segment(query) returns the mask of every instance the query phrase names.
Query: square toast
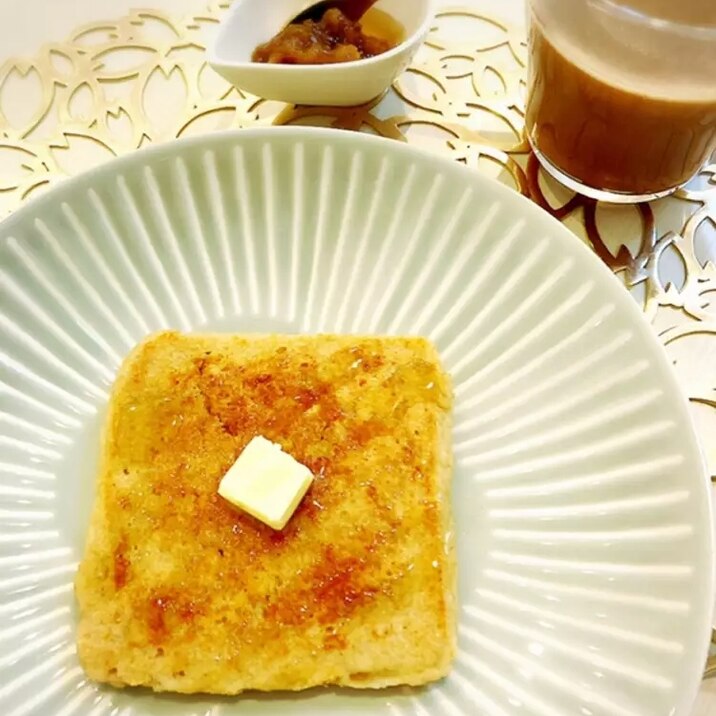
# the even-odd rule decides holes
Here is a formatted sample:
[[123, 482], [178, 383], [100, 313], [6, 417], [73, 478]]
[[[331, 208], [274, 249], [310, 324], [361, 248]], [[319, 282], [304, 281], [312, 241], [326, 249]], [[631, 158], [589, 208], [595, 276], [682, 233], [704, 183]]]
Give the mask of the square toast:
[[[162, 692], [236, 694], [244, 690], [298, 690], [326, 684], [365, 688], [423, 684], [446, 675], [455, 653], [455, 563], [449, 494], [451, 474], [450, 414], [451, 390], [434, 348], [425, 339], [384, 337], [183, 335], [168, 331], [148, 338], [127, 357], [112, 392], [103, 441], [96, 495], [84, 556], [75, 581], [80, 613], [77, 640], [79, 658], [89, 678], [117, 686], [142, 685]], [[229, 504], [217, 494], [218, 483], [250, 440], [262, 434], [312, 470], [314, 482], [285, 529], [277, 532]]]

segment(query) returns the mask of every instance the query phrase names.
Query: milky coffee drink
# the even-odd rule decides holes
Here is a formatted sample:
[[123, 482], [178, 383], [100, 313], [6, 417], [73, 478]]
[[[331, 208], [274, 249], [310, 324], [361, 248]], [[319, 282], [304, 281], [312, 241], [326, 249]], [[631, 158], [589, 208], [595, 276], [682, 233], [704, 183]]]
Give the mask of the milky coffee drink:
[[529, 101], [525, 120], [532, 145], [558, 170], [588, 187], [617, 193], [648, 195], [678, 187], [694, 176], [716, 148], [716, 0], [531, 0]]

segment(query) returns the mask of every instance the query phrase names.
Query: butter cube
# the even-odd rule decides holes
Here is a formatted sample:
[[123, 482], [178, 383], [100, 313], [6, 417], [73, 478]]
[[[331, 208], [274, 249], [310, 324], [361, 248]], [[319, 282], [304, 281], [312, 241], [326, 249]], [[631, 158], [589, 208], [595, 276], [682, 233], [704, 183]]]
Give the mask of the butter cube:
[[311, 485], [314, 476], [308, 468], [283, 451], [280, 445], [274, 443], [261, 436], [252, 439], [223, 478], [218, 489], [219, 494], [228, 501], [276, 530], [280, 530], [284, 528]]

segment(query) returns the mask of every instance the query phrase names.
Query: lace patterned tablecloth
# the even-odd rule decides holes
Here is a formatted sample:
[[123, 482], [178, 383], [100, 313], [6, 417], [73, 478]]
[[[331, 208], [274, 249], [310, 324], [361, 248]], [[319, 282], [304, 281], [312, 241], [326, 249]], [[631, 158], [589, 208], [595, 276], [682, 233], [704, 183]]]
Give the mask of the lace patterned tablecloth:
[[[125, 16], [92, 22], [75, 30], [66, 40], [31, 47], [23, 57], [0, 57], [0, 216], [5, 216], [30, 197], [91, 166], [146, 145], [218, 129], [287, 124], [311, 124], [372, 133], [425, 147], [509, 184], [564, 222], [619, 276], [641, 306], [667, 350], [690, 401], [711, 473], [716, 480], [716, 160], [687, 188], [671, 199], [622, 209], [572, 195], [543, 174], [523, 139], [526, 52], [523, 1], [473, 0], [460, 7], [442, 5], [426, 44], [414, 63], [383, 99], [366, 107], [343, 109], [287, 106], [243, 94], [226, 84], [205, 64], [203, 48], [230, 3], [183, 0], [189, 14], [175, 17], [165, 9], [127, 10]], [[716, 715], [716, 687], [706, 680], [696, 707], [697, 716]], [[0, 48], [8, 46], [2, 36], [13, 31], [12, 23], [2, 23]], [[87, 5], [87, 18], [96, 18], [97, 4], [79, 0]]]

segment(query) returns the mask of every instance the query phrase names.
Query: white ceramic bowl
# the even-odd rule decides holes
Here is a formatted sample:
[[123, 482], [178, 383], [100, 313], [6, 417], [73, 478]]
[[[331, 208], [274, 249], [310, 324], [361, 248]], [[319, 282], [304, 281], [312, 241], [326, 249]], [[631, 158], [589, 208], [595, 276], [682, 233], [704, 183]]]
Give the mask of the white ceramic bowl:
[[[9, 716], [688, 716], [706, 659], [713, 599], [713, 554], [708, 480], [686, 405], [662, 348], [631, 297], [589, 250], [560, 224], [516, 193], [456, 164], [394, 142], [353, 133], [303, 128], [275, 128], [198, 137], [135, 153], [60, 185], [0, 223], [0, 715]], [[84, 544], [108, 393], [122, 359], [146, 334], [168, 328], [196, 331], [426, 335], [435, 342], [454, 384], [454, 502], [459, 579], [459, 654], [449, 677], [427, 688], [358, 692], [322, 689], [303, 694], [245, 695], [239, 698], [157, 695], [141, 690], [101, 688], [86, 679], [75, 655], [72, 581]]]
[[264, 98], [296, 104], [347, 106], [363, 104], [382, 94], [409, 64], [428, 32], [433, 15], [433, 0], [380, 0], [376, 6], [389, 14], [404, 26], [407, 35], [404, 42], [382, 55], [355, 62], [324, 65], [288, 65], [257, 63], [251, 61], [252, 53], [258, 45], [267, 41], [282, 29], [286, 23], [312, 4], [314, 0], [239, 0], [231, 9], [208, 52], [208, 61], [217, 72], [240, 89]]

